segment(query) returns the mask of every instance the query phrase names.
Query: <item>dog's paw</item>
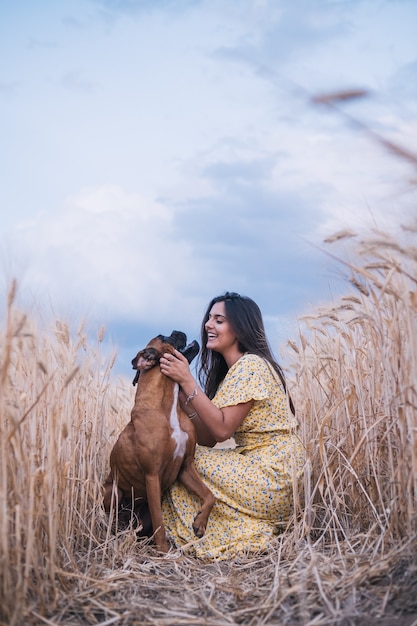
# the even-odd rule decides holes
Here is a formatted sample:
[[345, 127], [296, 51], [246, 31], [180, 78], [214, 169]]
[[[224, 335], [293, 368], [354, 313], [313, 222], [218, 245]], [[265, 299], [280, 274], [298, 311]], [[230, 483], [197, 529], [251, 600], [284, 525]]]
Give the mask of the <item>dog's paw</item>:
[[202, 538], [204, 536], [205, 532], [205, 526], [196, 526], [194, 523], [193, 525], [193, 529], [194, 533], [198, 538]]
[[204, 536], [206, 529], [206, 524], [201, 518], [201, 516], [202, 512], [200, 511], [195, 518], [193, 523], [192, 525], [194, 533], [198, 538], [200, 538]]

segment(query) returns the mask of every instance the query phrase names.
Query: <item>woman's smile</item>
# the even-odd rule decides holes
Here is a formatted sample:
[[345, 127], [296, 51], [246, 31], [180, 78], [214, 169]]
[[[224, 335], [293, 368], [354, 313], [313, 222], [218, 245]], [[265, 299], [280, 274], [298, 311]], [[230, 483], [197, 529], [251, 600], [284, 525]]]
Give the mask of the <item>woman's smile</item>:
[[224, 302], [219, 302], [214, 304], [211, 310], [210, 310], [208, 319], [205, 325], [207, 336], [207, 340], [206, 347], [224, 355], [229, 352], [231, 348], [236, 349], [237, 339], [236, 333], [233, 330], [231, 325], [226, 316], [225, 307]]

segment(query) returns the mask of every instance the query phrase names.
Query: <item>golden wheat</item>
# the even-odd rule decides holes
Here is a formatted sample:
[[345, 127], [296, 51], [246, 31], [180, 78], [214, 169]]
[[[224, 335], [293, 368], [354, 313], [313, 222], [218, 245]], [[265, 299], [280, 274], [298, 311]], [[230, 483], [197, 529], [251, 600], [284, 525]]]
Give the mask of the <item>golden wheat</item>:
[[[416, 229], [408, 226], [400, 240], [378, 231], [360, 241], [349, 231], [349, 240], [356, 253], [356, 263], [340, 260], [346, 275], [346, 293], [340, 301], [307, 317], [298, 338], [289, 338], [287, 368], [306, 449], [306, 463], [301, 493], [296, 492], [297, 514], [287, 529], [272, 542], [267, 554], [248, 554], [228, 562], [202, 563], [175, 549], [166, 558], [158, 556], [149, 541], [138, 541], [132, 528], [113, 536], [101, 507], [100, 486], [107, 471], [110, 447], [129, 417], [133, 391], [129, 383], [111, 377], [114, 357], [105, 358], [101, 351], [103, 328], [92, 347], [82, 326], [73, 333], [66, 322], [56, 321], [54, 328], [40, 331], [26, 314], [18, 311], [14, 304], [15, 285], [11, 286], [3, 330], [0, 335], [1, 362], [0, 385], [0, 623], [9, 625], [52, 624], [219, 624], [356, 624], [361, 615], [374, 616], [416, 611], [417, 497], [417, 253], [412, 238]], [[330, 246], [347, 237], [342, 233], [328, 239]]]

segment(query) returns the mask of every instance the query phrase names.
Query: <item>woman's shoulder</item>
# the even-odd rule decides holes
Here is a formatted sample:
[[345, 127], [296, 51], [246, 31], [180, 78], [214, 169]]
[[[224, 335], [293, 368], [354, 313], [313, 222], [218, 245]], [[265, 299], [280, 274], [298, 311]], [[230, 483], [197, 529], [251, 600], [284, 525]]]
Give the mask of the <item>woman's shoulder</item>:
[[242, 374], [253, 372], [257, 372], [262, 373], [267, 366], [265, 360], [261, 357], [257, 355], [249, 353], [245, 353], [231, 366], [228, 372], [227, 377], [238, 375], [239, 373]]
[[262, 371], [268, 371], [268, 365], [265, 359], [258, 355], [251, 353], [245, 353], [237, 362], [235, 365], [238, 364], [241, 366], [249, 367], [253, 369], [255, 368]]
[[270, 393], [268, 387], [267, 366], [263, 358], [253, 354], [244, 354], [231, 366], [219, 387], [213, 400], [216, 406], [223, 406], [242, 403], [251, 400], [263, 400], [267, 398]]
[[267, 359], [258, 355], [250, 353], [245, 353], [239, 360], [237, 363], [241, 362], [241, 370], [250, 372], [267, 381], [277, 384], [279, 388], [283, 391], [282, 387], [282, 383], [271, 363], [268, 362]]
[[232, 378], [241, 377], [254, 380], [257, 379], [269, 380], [271, 376], [271, 368], [265, 359], [258, 355], [251, 353], [246, 353], [241, 356], [229, 370], [227, 378]]

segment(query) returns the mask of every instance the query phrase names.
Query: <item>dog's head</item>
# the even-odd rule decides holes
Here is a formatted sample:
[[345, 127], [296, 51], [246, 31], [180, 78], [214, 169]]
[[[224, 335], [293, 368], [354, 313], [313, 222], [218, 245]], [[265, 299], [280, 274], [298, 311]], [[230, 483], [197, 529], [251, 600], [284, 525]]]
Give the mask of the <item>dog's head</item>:
[[190, 364], [199, 351], [199, 344], [195, 339], [187, 346], [187, 338], [184, 332], [173, 330], [170, 336], [159, 335], [151, 340], [146, 347], [137, 354], [132, 361], [132, 366], [137, 372], [133, 381], [134, 386], [137, 382], [141, 371], [145, 371], [150, 369], [159, 363], [160, 358], [165, 352], [173, 353], [175, 349], [182, 353], [187, 359]]

